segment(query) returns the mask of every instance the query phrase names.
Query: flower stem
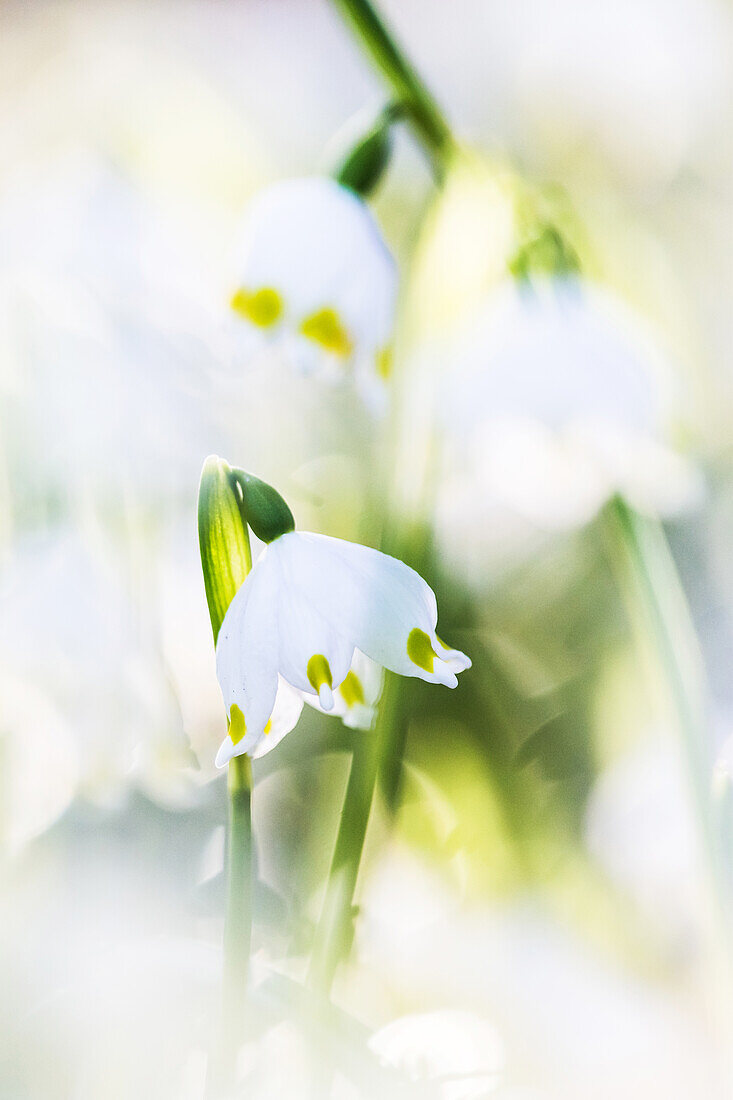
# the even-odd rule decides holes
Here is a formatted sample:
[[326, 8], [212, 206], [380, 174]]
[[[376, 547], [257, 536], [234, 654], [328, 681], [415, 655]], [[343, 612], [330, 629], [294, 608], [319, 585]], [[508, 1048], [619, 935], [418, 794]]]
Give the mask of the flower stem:
[[422, 80], [369, 0], [332, 0], [359, 39], [364, 49], [381, 73], [404, 109], [408, 120], [425, 149], [438, 176], [442, 175], [455, 144], [450, 128], [440, 108]]
[[611, 535], [624, 567], [623, 577], [640, 611], [665, 679], [668, 694], [674, 709], [691, 780], [691, 793], [696, 813], [703, 850], [708, 862], [711, 898], [719, 928], [726, 908], [726, 890], [721, 877], [721, 853], [712, 800], [710, 746], [707, 733], [704, 694], [704, 676], [699, 645], [684, 591], [661, 524], [655, 520], [641, 517], [618, 496], [608, 505], [607, 514]]
[[210, 1078], [209, 1096], [228, 1096], [235, 1082], [237, 1051], [245, 1032], [247, 984], [251, 937], [253, 878], [253, 850], [251, 820], [252, 769], [249, 757], [242, 755], [233, 758], [229, 764], [228, 781], [227, 892], [223, 952], [222, 1016], [219, 1047]]
[[369, 819], [381, 753], [381, 722], [374, 732], [357, 733], [335, 846], [320, 917], [316, 929], [307, 979], [309, 986], [328, 998], [338, 965], [348, 953], [353, 936], [354, 896]]

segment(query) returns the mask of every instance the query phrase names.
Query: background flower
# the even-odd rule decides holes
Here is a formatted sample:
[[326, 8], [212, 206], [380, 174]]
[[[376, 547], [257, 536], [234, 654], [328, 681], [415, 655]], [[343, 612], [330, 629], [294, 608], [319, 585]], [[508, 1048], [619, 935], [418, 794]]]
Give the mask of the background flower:
[[642, 511], [669, 516], [697, 504], [702, 494], [702, 475], [674, 444], [675, 429], [679, 436], [685, 408], [683, 380], [632, 316], [614, 298], [576, 278], [541, 279], [505, 284], [488, 299], [480, 316], [466, 323], [464, 332], [443, 349], [451, 364], [442, 408], [448, 481], [439, 507], [445, 509], [447, 526], [460, 529], [459, 510], [464, 505], [473, 542], [481, 539], [481, 513], [501, 505], [544, 529], [584, 524], [617, 492]]
[[236, 250], [236, 279], [229, 304], [237, 319], [239, 351], [237, 361], [244, 364], [261, 347], [277, 343], [296, 369], [343, 381], [351, 373], [360, 385], [371, 387], [364, 394], [377, 398], [380, 387], [384, 389], [391, 361], [397, 274], [393, 260], [365, 201], [331, 178], [315, 178], [280, 181], [252, 199]]

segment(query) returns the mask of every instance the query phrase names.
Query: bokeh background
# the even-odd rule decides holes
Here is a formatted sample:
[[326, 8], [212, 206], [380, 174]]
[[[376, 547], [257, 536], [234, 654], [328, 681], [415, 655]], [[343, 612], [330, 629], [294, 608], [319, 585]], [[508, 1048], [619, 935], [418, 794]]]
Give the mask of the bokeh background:
[[[450, 295], [451, 271], [464, 269], [476, 198], [451, 188], [441, 201], [416, 143], [403, 131], [374, 209], [405, 277], [406, 321], [396, 366], [400, 416], [377, 421], [351, 388], [296, 376], [274, 357], [245, 370], [235, 357], [226, 317], [234, 233], [250, 196], [271, 180], [327, 170], [350, 118], [385, 101], [383, 89], [334, 11], [322, 0], [5, 1], [0, 8], [0, 1038], [0, 1093], [11, 1100], [201, 1098], [218, 1002], [226, 781], [212, 767], [224, 722], [198, 559], [195, 506], [201, 462], [213, 451], [273, 482], [291, 503], [301, 527], [378, 545], [389, 507], [417, 492], [414, 434], [423, 428], [417, 332], [430, 337], [435, 317], [411, 285]], [[438, 592], [442, 634], [474, 658], [456, 693], [406, 682], [401, 705], [409, 717], [402, 783], [379, 791], [368, 838], [353, 956], [337, 980], [339, 1066], [333, 1096], [410, 1095], [510, 1100], [730, 1096], [731, 1014], [690, 775], [658, 666], [617, 586], [603, 521], [533, 524], [505, 498], [488, 512], [460, 462], [449, 485], [463, 507], [429, 509], [421, 566]], [[733, 318], [733, 10], [721, 0], [452, 0], [385, 0], [384, 10], [475, 159], [559, 187], [584, 229], [595, 275], [651, 327], [690, 388], [681, 433], [704, 490], [666, 526], [705, 662], [705, 753], [723, 802], [732, 763], [733, 699], [730, 670], [733, 611]], [[258, 874], [254, 952], [258, 1030], [244, 1051], [242, 1073], [256, 1096], [299, 1096], [308, 1046], [291, 984], [300, 980], [329, 862], [353, 737], [367, 736], [308, 710], [293, 735], [255, 767], [254, 815]], [[455, 233], [436, 282], [430, 236], [450, 200]]]

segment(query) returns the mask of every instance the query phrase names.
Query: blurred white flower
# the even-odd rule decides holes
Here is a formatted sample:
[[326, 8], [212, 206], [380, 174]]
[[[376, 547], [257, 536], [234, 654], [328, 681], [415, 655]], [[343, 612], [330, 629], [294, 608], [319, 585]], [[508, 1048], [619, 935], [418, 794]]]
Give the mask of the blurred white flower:
[[[50, 164], [42, 175], [38, 170], [19, 171], [5, 182], [0, 205], [0, 311], [1, 325], [0, 395], [12, 412], [7, 418], [4, 442], [16, 492], [73, 501], [92, 491], [134, 491], [137, 498], [156, 501], [195, 482], [198, 454], [210, 438], [218, 415], [213, 407], [211, 381], [216, 363], [213, 341], [217, 330], [214, 295], [210, 304], [203, 265], [189, 233], [120, 171], [93, 154], [81, 152]], [[47, 460], [31, 469], [26, 458], [29, 448], [43, 453]]]
[[294, 366], [305, 373], [316, 372], [335, 381], [345, 377], [350, 367], [363, 397], [373, 406], [384, 403], [384, 384], [389, 373], [397, 278], [395, 264], [363, 199], [331, 179], [315, 177], [277, 182], [256, 197], [250, 206], [237, 251], [236, 285], [230, 303], [239, 321], [238, 340], [242, 356], [249, 357], [265, 346], [278, 344]]
[[[65, 934], [63, 943], [75, 962], [68, 981], [62, 984], [54, 972], [36, 980], [45, 994], [17, 1024], [14, 1040], [27, 1061], [40, 1063], [36, 1075], [40, 1091], [35, 1095], [60, 1096], [59, 1081], [64, 1081], [73, 1096], [86, 1100], [101, 1096], [113, 1100], [132, 1096], [157, 1095], [183, 1100], [203, 1096], [206, 1064], [206, 1020], [214, 1011], [217, 988], [217, 955], [203, 942], [182, 936], [131, 936], [126, 929], [114, 928], [106, 912], [94, 911], [98, 921], [105, 922], [103, 946], [90, 941], [88, 921], [78, 919], [87, 935], [85, 942], [72, 925], [69, 913], [59, 913]], [[140, 895], [131, 895], [139, 905]]]
[[243, 1095], [253, 1096], [258, 1100], [277, 1100], [285, 1096], [298, 1100], [305, 1100], [309, 1093], [308, 1081], [313, 1075], [313, 1055], [312, 1040], [290, 1020], [282, 1020], [244, 1044], [240, 1050], [237, 1069]]
[[695, 1094], [722, 1100], [730, 1091], [724, 1072], [725, 1045], [719, 1044], [704, 1010], [697, 1016], [690, 1010], [688, 957], [679, 970], [655, 980], [621, 963], [613, 949], [602, 950], [547, 915], [540, 898], [525, 893], [522, 902], [495, 904], [474, 900], [460, 901], [443, 875], [418, 865], [412, 870], [406, 856], [395, 863], [388, 850], [370, 874], [361, 903], [362, 918], [357, 933], [356, 952], [370, 972], [386, 982], [394, 998], [467, 1005], [501, 1023], [501, 1036], [507, 1048], [507, 1077], [517, 1068], [522, 1078], [515, 1084], [540, 1085], [551, 1097], [644, 1100], [662, 1087], [665, 1097], [684, 1100]]
[[215, 762], [222, 767], [233, 756], [246, 753], [256, 757], [265, 753], [295, 725], [305, 695], [318, 699], [322, 709], [333, 712], [338, 707], [334, 692], [341, 687], [340, 709], [367, 697], [357, 671], [362, 655], [395, 672], [455, 688], [458, 673], [471, 666], [467, 656], [444, 645], [436, 636], [437, 606], [434, 593], [416, 572], [398, 560], [373, 549], [322, 535], [289, 531], [269, 543], [230, 604], [217, 639], [217, 673], [231, 725]]
[[477, 530], [492, 508], [501, 507], [543, 529], [567, 528], [587, 522], [617, 492], [641, 511], [671, 515], [693, 504], [701, 494], [700, 472], [669, 442], [670, 423], [679, 404], [670, 368], [639, 326], [613, 298], [587, 283], [570, 277], [509, 284], [497, 291], [482, 314], [472, 320], [456, 343], [450, 370], [450, 394], [444, 405], [447, 442], [445, 480], [438, 506], [448, 531], [461, 521], [460, 508]]
[[[131, 592], [116, 571], [118, 566], [108, 554], [92, 553], [81, 537], [67, 532], [54, 538], [26, 539], [16, 545], [17, 556], [3, 573], [3, 615], [0, 624], [0, 657], [9, 676], [37, 686], [27, 702], [30, 707], [42, 684], [44, 712], [53, 711], [53, 728], [59, 731], [54, 753], [65, 758], [58, 765], [59, 798], [69, 800], [67, 789], [105, 806], [119, 801], [130, 787], [140, 787], [153, 799], [169, 805], [189, 804], [196, 791], [192, 754], [184, 734], [180, 712], [158, 646]], [[44, 743], [41, 732], [28, 739], [28, 712], [37, 723], [38, 715], [11, 703], [12, 696], [4, 700], [2, 732], [10, 759], [24, 758], [15, 742], [22, 738], [26, 745]]]
[[478, 1100], [496, 1089], [503, 1064], [503, 1044], [494, 1026], [486, 1020], [470, 1012], [457, 1009], [407, 1015], [395, 1020], [375, 1033], [369, 1041], [370, 1048], [387, 1064], [403, 1070], [411, 1081], [429, 1083], [439, 1087], [437, 1094], [445, 1100]]
[[700, 919], [704, 893], [703, 866], [692, 808], [690, 779], [686, 775], [672, 736], [652, 735], [635, 745], [601, 774], [590, 797], [586, 814], [585, 836], [588, 849], [618, 886], [634, 898], [645, 914], [653, 919], [657, 930], [678, 940], [687, 938]]
[[2, 767], [2, 799], [0, 811], [0, 841], [3, 851], [11, 855], [17, 854], [25, 844], [53, 824], [68, 807], [77, 792], [81, 770], [78, 742], [72, 726], [39, 688], [40, 676], [32, 680], [5, 674], [0, 677], [0, 759]]

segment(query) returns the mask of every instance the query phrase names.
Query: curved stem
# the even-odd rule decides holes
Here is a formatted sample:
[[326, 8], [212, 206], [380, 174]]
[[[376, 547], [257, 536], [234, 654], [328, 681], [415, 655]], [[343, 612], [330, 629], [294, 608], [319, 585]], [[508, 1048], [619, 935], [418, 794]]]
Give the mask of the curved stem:
[[405, 112], [408, 120], [426, 150], [437, 173], [442, 174], [455, 144], [450, 128], [440, 108], [424, 83], [369, 0], [332, 0], [352, 28], [371, 59], [380, 70]]

